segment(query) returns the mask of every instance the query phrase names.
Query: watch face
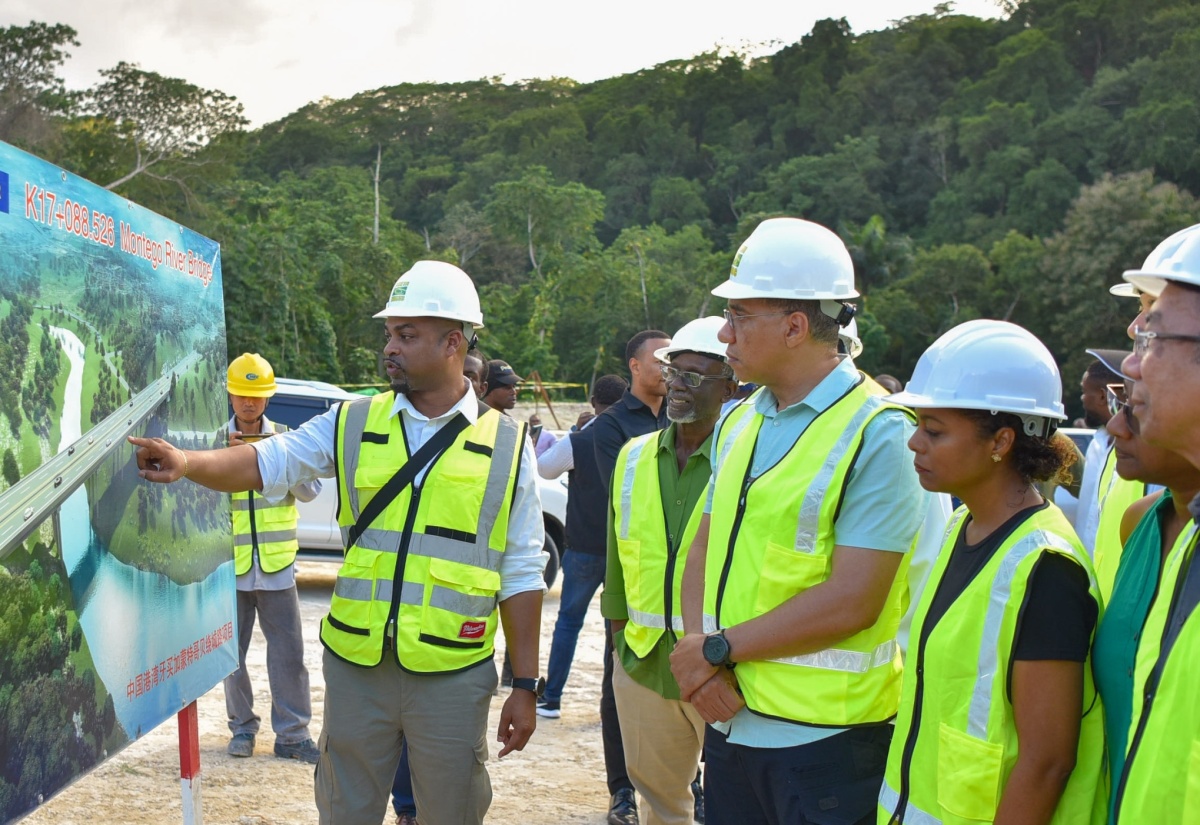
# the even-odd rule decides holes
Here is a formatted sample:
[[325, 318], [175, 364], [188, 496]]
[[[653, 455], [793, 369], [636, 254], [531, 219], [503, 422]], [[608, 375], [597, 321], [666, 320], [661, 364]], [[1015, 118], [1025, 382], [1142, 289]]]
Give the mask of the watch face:
[[705, 658], [710, 664], [719, 665], [725, 661], [728, 655], [729, 647], [727, 640], [722, 636], [718, 634], [707, 636], [704, 642], [702, 650]]

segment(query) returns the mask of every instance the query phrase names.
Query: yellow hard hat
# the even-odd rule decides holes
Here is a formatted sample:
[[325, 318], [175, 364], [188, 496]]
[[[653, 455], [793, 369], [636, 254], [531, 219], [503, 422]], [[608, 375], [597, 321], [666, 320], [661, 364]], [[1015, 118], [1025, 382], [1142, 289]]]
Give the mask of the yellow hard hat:
[[246, 397], [259, 397], [268, 398], [274, 395], [277, 389], [274, 372], [269, 362], [258, 353], [244, 353], [230, 363], [227, 373], [227, 390], [230, 394]]

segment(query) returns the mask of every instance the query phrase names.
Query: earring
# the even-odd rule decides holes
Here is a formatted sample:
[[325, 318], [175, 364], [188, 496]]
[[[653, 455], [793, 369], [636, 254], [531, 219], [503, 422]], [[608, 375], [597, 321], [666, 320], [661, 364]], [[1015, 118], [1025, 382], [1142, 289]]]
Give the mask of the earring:
[[999, 453], [991, 453], [991, 459], [994, 463], [998, 463], [1001, 461], [1001, 457]]

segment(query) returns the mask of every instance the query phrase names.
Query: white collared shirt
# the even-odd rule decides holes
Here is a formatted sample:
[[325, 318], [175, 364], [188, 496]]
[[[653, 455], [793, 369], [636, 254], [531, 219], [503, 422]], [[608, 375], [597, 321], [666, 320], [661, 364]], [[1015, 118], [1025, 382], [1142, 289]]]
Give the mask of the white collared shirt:
[[[292, 486], [317, 478], [333, 478], [336, 470], [335, 440], [338, 405], [310, 420], [297, 429], [251, 444], [258, 452], [259, 471], [263, 481], [262, 496], [269, 501], [281, 499]], [[530, 440], [523, 437], [518, 477], [509, 520], [505, 552], [501, 561], [500, 601], [522, 592], [545, 589], [543, 573], [548, 556], [544, 551], [544, 527], [536, 478], [536, 461]], [[431, 418], [419, 412], [403, 394], [396, 394], [392, 414], [399, 414], [410, 451], [414, 453], [459, 412], [473, 425], [479, 418], [478, 400], [468, 384], [464, 384], [464, 395], [454, 406], [441, 415]], [[423, 468], [413, 483], [418, 487], [424, 482], [425, 472]]]

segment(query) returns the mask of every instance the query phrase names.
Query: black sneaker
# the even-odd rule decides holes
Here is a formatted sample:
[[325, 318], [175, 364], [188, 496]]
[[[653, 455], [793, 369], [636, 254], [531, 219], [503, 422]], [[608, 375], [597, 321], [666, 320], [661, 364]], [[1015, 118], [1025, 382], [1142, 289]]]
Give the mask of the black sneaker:
[[312, 739], [307, 739], [300, 742], [284, 744], [276, 741], [274, 745], [274, 752], [277, 757], [288, 759], [296, 759], [311, 764], [316, 764], [320, 758], [320, 753]]
[[543, 699], [538, 699], [536, 707], [536, 714], [544, 718], [557, 719], [561, 717], [560, 702], [556, 701], [551, 702]]
[[620, 790], [612, 796], [607, 817], [607, 825], [639, 825], [639, 820], [635, 792], [632, 788]]

